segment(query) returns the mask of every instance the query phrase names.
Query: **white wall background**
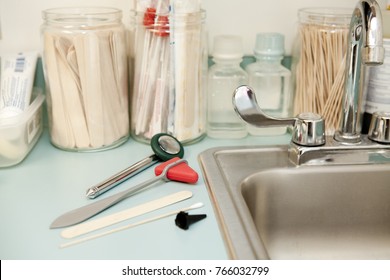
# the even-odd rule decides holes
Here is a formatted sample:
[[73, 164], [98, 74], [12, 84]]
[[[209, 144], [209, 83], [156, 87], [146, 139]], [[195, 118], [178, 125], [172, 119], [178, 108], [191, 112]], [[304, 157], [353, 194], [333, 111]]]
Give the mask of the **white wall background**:
[[[251, 54], [257, 32], [280, 32], [286, 36], [286, 51], [289, 55], [296, 30], [297, 14], [298, 9], [306, 7], [340, 7], [353, 8], [358, 0], [251, 0], [202, 0], [203, 7], [207, 12], [207, 26], [209, 33], [210, 48], [212, 48], [212, 40], [215, 35], [222, 34], [234, 34], [243, 36], [245, 54]], [[71, 6], [109, 6], [122, 9], [124, 13], [124, 23], [128, 23], [129, 10], [133, 7], [135, 0], [0, 0], [0, 26], [1, 30], [0, 53], [13, 51], [40, 50], [40, 39], [41, 11], [48, 8]], [[386, 0], [377, 0], [381, 7], [385, 7]]]

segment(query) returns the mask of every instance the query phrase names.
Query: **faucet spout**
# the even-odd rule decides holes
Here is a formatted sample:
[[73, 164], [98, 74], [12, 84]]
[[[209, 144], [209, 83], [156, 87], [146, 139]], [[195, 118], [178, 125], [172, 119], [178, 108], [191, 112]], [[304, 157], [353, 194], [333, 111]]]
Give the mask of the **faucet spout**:
[[365, 65], [373, 66], [382, 64], [384, 59], [384, 53], [382, 31], [382, 19], [379, 4], [374, 0], [360, 0], [357, 4], [353, 12], [350, 25], [347, 52], [347, 61], [345, 73], [344, 96], [343, 98], [340, 127], [334, 137], [336, 141], [346, 143], [360, 143], [361, 139], [361, 126], [365, 103]]

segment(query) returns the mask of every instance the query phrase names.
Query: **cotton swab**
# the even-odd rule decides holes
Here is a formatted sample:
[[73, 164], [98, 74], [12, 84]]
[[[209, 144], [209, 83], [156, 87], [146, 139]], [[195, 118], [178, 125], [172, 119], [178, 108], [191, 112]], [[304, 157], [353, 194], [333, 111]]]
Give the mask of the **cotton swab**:
[[156, 88], [155, 92], [154, 105], [152, 113], [151, 121], [149, 125], [148, 135], [146, 135], [150, 138], [157, 133], [162, 132], [166, 132], [168, 112], [167, 108], [168, 106], [169, 84], [169, 78], [168, 74], [169, 70], [169, 35], [168, 16], [158, 16], [157, 21], [159, 31], [156, 32], [156, 36], [160, 37], [159, 40], [161, 40], [161, 48], [159, 60], [159, 72], [158, 77], [156, 81]]
[[[135, 135], [141, 135], [146, 132], [146, 126], [149, 122], [151, 109], [153, 105], [152, 87], [151, 83], [155, 83], [155, 79], [149, 77], [156, 71], [152, 70], [153, 66], [156, 67], [158, 62], [154, 58], [154, 52], [158, 50], [155, 45], [155, 36], [153, 35], [154, 21], [156, 14], [156, 9], [152, 7], [148, 7], [144, 13], [142, 24], [142, 26], [137, 29], [138, 34], [143, 35], [139, 38], [143, 43], [141, 50], [138, 54], [141, 58], [141, 61], [139, 65], [140, 71], [138, 76], [136, 73], [136, 79], [139, 79], [139, 83], [135, 90], [134, 97], [136, 106], [132, 106], [135, 113], [133, 113], [133, 117], [135, 124]], [[144, 32], [140, 34], [138, 30], [144, 30]]]
[[346, 61], [346, 56], [344, 56], [341, 66], [335, 78], [334, 83], [330, 91], [328, 99], [322, 111], [321, 115], [327, 120], [328, 127], [328, 133], [334, 134], [335, 129], [339, 124], [341, 111], [339, 109], [341, 105], [343, 95], [341, 94], [344, 88], [345, 74], [345, 70], [344, 72]]
[[60, 248], [65, 248], [85, 242], [91, 240], [95, 239], [114, 233], [135, 227], [141, 225], [155, 221], [161, 219], [171, 216], [175, 215], [181, 212], [184, 212], [202, 207], [203, 207], [203, 203], [198, 202], [186, 208], [179, 209], [174, 211], [170, 212], [154, 217], [130, 224], [110, 230], [97, 234], [89, 236], [72, 241], [65, 243], [60, 245]]

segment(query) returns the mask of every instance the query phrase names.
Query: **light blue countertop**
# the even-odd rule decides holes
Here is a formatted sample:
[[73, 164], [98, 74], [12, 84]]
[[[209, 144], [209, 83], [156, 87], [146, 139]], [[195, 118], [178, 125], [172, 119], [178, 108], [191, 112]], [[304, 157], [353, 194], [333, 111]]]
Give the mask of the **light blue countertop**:
[[[190, 190], [194, 195], [189, 199], [112, 226], [108, 229], [136, 222], [188, 206], [198, 202], [204, 203], [204, 207], [190, 212], [192, 214], [200, 213], [207, 214], [207, 218], [193, 225], [187, 230], [180, 229], [174, 224], [175, 215], [66, 248], [60, 249], [59, 245], [69, 241], [60, 236], [61, 229], [48, 229], [51, 222], [61, 214], [92, 202], [85, 197], [86, 189], [122, 170], [134, 163], [152, 154], [151, 148], [130, 138], [126, 143], [119, 147], [106, 151], [87, 153], [66, 152], [53, 147], [50, 143], [46, 129], [37, 144], [24, 161], [15, 166], [0, 169], [0, 259], [113, 259], [184, 259], [227, 259], [228, 256], [198, 162], [198, 154], [206, 149], [218, 146], [236, 146], [289, 143], [290, 135], [270, 137], [248, 137], [237, 140], [218, 140], [206, 138], [195, 144], [185, 146], [185, 158], [191, 167], [199, 173], [199, 180], [195, 186], [176, 182], [159, 183], [127, 199], [91, 219], [121, 211], [182, 190]], [[103, 198], [151, 178], [154, 174], [152, 167], [131, 178], [98, 198]]]

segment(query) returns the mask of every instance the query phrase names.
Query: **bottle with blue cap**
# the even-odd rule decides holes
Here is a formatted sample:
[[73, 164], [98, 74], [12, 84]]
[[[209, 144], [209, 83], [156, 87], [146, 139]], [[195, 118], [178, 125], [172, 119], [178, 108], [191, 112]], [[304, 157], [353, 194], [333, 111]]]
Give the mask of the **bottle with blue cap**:
[[[283, 66], [281, 63], [284, 53], [284, 36], [279, 33], [257, 33], [254, 54], [256, 61], [247, 65], [246, 70], [249, 76], [249, 81], [248, 85], [253, 88], [260, 107], [267, 114], [274, 117], [288, 117], [291, 106], [291, 71]], [[279, 135], [286, 133], [286, 128], [282, 127], [272, 127], [260, 128], [248, 125], [248, 132], [252, 135]]]
[[208, 77], [208, 94], [207, 135], [212, 138], [244, 138], [247, 134], [247, 130], [246, 123], [235, 113], [232, 102], [232, 95], [235, 89], [239, 86], [248, 83], [248, 75], [240, 65], [243, 59], [243, 54], [242, 37], [234, 35], [221, 35], [215, 37], [212, 55], [215, 64], [210, 67]]

